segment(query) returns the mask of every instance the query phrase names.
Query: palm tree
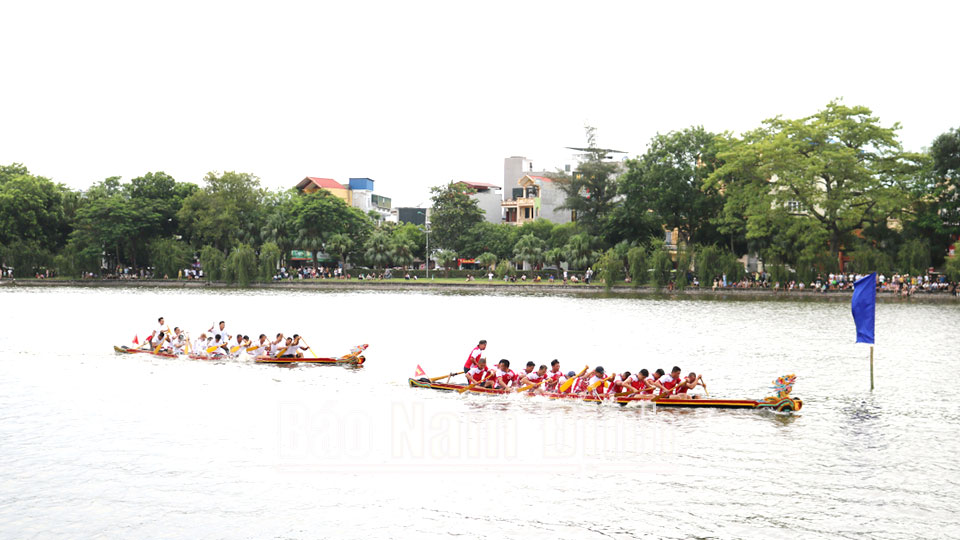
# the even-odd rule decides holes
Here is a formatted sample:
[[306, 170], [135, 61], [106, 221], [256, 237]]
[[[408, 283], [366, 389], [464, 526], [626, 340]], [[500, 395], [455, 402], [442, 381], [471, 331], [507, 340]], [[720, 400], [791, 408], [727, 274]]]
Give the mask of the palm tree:
[[312, 252], [313, 267], [316, 269], [318, 265], [318, 261], [317, 256], [319, 251], [323, 249], [324, 244], [321, 236], [315, 231], [308, 229], [299, 229], [295, 243], [300, 249]]
[[373, 233], [364, 245], [366, 261], [376, 269], [384, 268], [389, 265], [391, 258], [391, 242], [389, 236], [382, 231], [377, 230]]
[[457, 263], [458, 254], [451, 250], [441, 250], [435, 253], [435, 258], [440, 265], [444, 267], [445, 271], [445, 277], [449, 277], [450, 266]]
[[531, 234], [527, 234], [518, 240], [514, 248], [514, 254], [516, 262], [527, 262], [536, 268], [544, 261], [544, 249], [546, 245], [545, 241]]
[[561, 266], [565, 259], [565, 251], [561, 248], [552, 248], [544, 253], [544, 257], [545, 261], [554, 265], [555, 265], [557, 270], [561, 272]]
[[497, 255], [489, 252], [485, 252], [476, 258], [476, 263], [493, 271], [498, 261]]
[[574, 269], [583, 269], [591, 265], [594, 259], [594, 253], [591, 247], [591, 238], [585, 232], [577, 235], [572, 236], [565, 247], [567, 261]]
[[413, 253], [414, 245], [410, 242], [402, 238], [394, 238], [391, 243], [391, 254], [394, 264], [401, 265], [405, 271], [407, 265], [411, 264], [414, 259]]
[[353, 249], [353, 240], [347, 235], [342, 233], [338, 233], [330, 236], [328, 240], [324, 243], [325, 248], [339, 255], [341, 261], [345, 266], [348, 254]]

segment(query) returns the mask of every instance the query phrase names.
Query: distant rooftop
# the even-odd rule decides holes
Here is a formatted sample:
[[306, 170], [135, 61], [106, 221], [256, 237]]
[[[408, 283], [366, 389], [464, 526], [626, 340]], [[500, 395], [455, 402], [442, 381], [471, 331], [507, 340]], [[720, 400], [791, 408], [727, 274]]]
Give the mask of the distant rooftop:
[[347, 189], [341, 184], [333, 179], [313, 177], [306, 177], [296, 185], [297, 189], [302, 190], [306, 188], [311, 183], [315, 185], [319, 188], [328, 189]]

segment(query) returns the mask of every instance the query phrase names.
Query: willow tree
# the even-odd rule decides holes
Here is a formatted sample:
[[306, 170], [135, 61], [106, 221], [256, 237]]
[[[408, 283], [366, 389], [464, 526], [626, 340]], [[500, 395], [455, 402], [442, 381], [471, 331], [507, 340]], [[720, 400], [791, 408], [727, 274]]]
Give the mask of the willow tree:
[[224, 255], [220, 250], [213, 246], [208, 245], [203, 247], [200, 253], [200, 261], [202, 270], [204, 274], [204, 278], [208, 281], [216, 281], [221, 279], [224, 261]]
[[259, 273], [262, 280], [266, 281], [270, 281], [275, 274], [278, 266], [282, 258], [282, 252], [279, 246], [273, 242], [267, 242], [260, 247], [259, 262]]
[[250, 283], [257, 273], [257, 258], [254, 250], [249, 244], [240, 244], [231, 250], [230, 254], [226, 259], [223, 266], [223, 279], [228, 283], [237, 283], [243, 287], [247, 287]]
[[703, 188], [724, 193], [725, 201], [721, 215], [716, 221], [724, 232], [744, 232], [747, 239], [765, 243], [776, 242], [778, 236], [794, 234], [790, 244], [781, 248], [777, 256], [790, 257], [807, 248], [810, 261], [822, 253], [836, 260], [840, 251], [857, 231], [899, 215], [910, 204], [906, 187], [921, 158], [903, 151], [897, 138], [898, 124], [884, 128], [869, 109], [861, 106], [848, 107], [834, 100], [816, 114], [795, 120], [778, 117], [764, 121], [763, 126], [746, 134], [740, 139], [718, 140], [717, 158], [724, 163], [707, 177]]

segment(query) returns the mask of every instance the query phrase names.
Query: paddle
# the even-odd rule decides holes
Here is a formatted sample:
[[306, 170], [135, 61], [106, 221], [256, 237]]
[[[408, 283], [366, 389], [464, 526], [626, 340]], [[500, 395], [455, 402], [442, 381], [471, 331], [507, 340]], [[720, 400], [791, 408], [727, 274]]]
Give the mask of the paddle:
[[[156, 348], [154, 349], [153, 354], [157, 354], [162, 346], [163, 344], [163, 339], [161, 339], [158, 344]], [[169, 334], [169, 327], [166, 328], [166, 332], [164, 335], [164, 340]]]
[[585, 366], [585, 368], [578, 374], [574, 377], [567, 379], [558, 389], [559, 392], [565, 392], [572, 386], [574, 381], [578, 378], [584, 375], [589, 367], [590, 366]]
[[518, 393], [527, 391], [533, 389], [537, 387], [541, 384], [545, 382], [546, 382], [547, 378], [545, 377], [539, 381], [535, 383], [516, 389]]
[[605, 382], [611, 376], [607, 375], [596, 382], [588, 386], [587, 390], [585, 391], [588, 393], [592, 391]]
[[447, 378], [465, 373], [467, 372], [465, 371], [460, 371], [462, 372], [451, 373], [447, 375], [444, 375], [427, 379], [431, 382], [435, 382], [441, 379], [446, 378]]
[[493, 373], [491, 370], [482, 380], [476, 383], [471, 384], [463, 388], [458, 390], [458, 393], [463, 393], [467, 391], [472, 389], [479, 384], [481, 384], [486, 381], [489, 377], [493, 375]]
[[698, 379], [703, 387], [705, 392], [706, 396], [709, 396], [709, 392], [706, 385], [702, 379], [702, 376], [698, 376]]
[[308, 349], [315, 359], [317, 356], [310, 345], [306, 342], [304, 338], [300, 337], [300, 341], [307, 345]]

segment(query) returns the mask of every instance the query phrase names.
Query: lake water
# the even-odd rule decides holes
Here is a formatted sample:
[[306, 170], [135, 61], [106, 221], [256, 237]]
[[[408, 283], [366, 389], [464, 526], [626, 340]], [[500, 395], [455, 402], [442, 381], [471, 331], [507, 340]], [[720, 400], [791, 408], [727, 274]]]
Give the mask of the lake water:
[[[0, 537], [6, 538], [803, 538], [958, 538], [960, 404], [954, 396], [960, 305], [889, 303], [877, 306], [876, 391], [869, 392], [869, 348], [851, 343], [855, 335], [848, 304], [418, 294], [45, 288], [0, 290]], [[794, 394], [805, 401], [798, 414], [726, 410], [684, 411], [445, 393], [407, 387], [418, 363], [431, 377], [459, 368], [478, 339], [489, 339], [488, 358], [545, 363], [557, 357], [565, 370], [600, 365], [617, 371], [679, 367], [702, 373], [713, 397], [762, 398], [776, 376], [797, 373]], [[197, 336], [215, 320], [248, 334], [302, 333], [320, 356], [342, 355], [355, 345], [368, 342], [367, 365], [355, 369], [333, 366], [278, 367], [239, 361], [217, 363], [114, 354], [112, 347], [149, 333], [159, 315]]]

